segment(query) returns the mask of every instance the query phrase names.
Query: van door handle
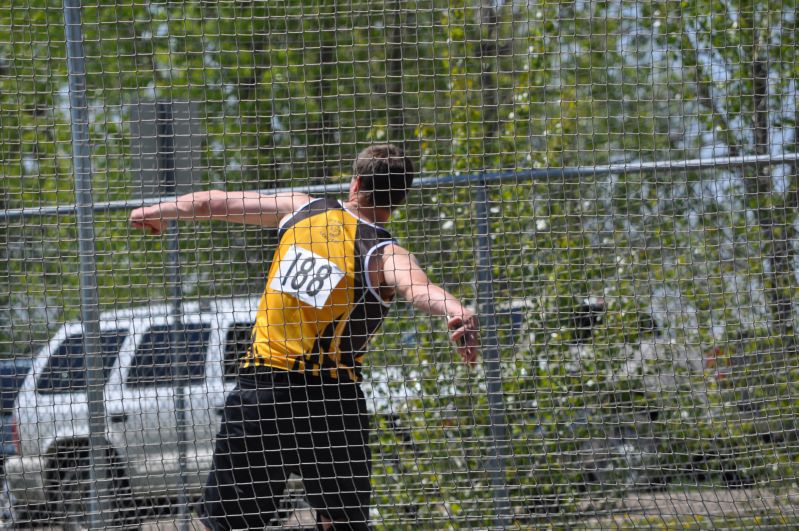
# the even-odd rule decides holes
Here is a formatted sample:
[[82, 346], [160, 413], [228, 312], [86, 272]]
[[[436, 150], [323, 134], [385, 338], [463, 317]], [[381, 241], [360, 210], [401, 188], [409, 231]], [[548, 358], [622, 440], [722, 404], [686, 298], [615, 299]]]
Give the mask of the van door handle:
[[128, 414], [124, 413], [120, 414], [115, 414], [110, 416], [110, 421], [113, 423], [122, 423], [127, 422], [128, 418]]

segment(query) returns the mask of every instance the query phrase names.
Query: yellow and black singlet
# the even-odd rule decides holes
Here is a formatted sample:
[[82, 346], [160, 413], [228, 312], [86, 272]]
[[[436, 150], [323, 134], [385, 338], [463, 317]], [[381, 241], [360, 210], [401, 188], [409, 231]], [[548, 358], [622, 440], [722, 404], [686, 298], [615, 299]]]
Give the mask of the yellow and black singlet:
[[382, 253], [381, 248], [395, 241], [387, 230], [358, 218], [337, 201], [329, 199], [316, 199], [303, 206], [280, 224], [278, 236], [278, 245], [268, 275], [265, 290], [260, 301], [253, 333], [253, 343], [243, 360], [242, 368], [257, 371], [259, 367], [302, 372], [342, 381], [360, 381], [362, 362], [369, 339], [380, 326], [389, 309], [376, 286], [372, 286], [368, 273], [369, 261]]

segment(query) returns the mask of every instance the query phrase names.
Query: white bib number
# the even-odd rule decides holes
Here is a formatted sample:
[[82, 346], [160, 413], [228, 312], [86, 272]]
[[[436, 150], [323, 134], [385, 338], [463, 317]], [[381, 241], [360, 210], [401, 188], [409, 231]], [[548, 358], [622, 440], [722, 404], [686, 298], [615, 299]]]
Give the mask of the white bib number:
[[271, 289], [285, 293], [305, 303], [318, 308], [324, 307], [332, 291], [345, 276], [345, 272], [327, 258], [318, 255], [306, 249], [292, 245], [280, 261], [278, 271], [270, 284]]

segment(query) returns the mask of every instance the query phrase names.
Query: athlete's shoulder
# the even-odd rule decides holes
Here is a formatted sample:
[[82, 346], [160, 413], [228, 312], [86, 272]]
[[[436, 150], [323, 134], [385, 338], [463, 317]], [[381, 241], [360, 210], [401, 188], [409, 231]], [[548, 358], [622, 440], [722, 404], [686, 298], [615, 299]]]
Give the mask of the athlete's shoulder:
[[412, 256], [412, 253], [401, 245], [395, 238], [390, 241], [386, 242], [383, 248], [383, 255], [407, 255]]
[[281, 232], [293, 225], [301, 221], [326, 212], [337, 207], [337, 202], [328, 198], [322, 197], [315, 198], [308, 196], [308, 200], [303, 203], [298, 205], [293, 212], [283, 218], [279, 226]]

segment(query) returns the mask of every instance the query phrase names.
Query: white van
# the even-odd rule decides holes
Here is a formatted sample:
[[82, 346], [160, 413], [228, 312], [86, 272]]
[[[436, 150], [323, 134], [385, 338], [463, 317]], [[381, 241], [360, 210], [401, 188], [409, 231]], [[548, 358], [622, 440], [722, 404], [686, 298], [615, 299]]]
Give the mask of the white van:
[[[182, 487], [178, 429], [178, 403], [183, 397], [184, 415], [185, 466], [189, 499], [198, 496], [211, 465], [213, 439], [219, 427], [225, 396], [234, 388], [237, 359], [249, 345], [258, 299], [242, 298], [183, 304], [179, 326], [173, 323], [167, 305], [120, 310], [102, 314], [100, 325], [104, 373], [105, 434], [113, 471], [112, 522], [121, 524], [135, 513], [133, 499], [177, 499]], [[82, 325], [66, 324], [40, 352], [19, 393], [16, 405], [17, 454], [6, 462], [7, 479], [17, 507], [26, 508], [42, 516], [81, 522], [86, 519], [89, 482], [89, 424]], [[183, 378], [175, 378], [178, 367]]]

